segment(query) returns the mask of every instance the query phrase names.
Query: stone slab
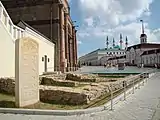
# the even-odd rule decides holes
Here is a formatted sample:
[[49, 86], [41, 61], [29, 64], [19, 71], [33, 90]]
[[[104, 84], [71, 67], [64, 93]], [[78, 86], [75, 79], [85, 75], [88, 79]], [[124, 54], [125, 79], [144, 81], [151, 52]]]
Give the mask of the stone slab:
[[15, 92], [16, 106], [18, 107], [22, 107], [33, 104], [37, 103], [39, 100], [39, 47], [38, 43], [34, 40], [30, 38], [24, 38], [20, 39], [17, 39], [15, 43]]

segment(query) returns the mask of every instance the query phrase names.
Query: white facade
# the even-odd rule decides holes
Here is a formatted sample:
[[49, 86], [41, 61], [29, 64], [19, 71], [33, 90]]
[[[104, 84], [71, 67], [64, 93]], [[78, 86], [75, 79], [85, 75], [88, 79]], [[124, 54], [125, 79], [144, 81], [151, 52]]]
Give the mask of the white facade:
[[106, 55], [105, 53], [104, 56], [99, 59], [99, 62], [103, 65], [107, 63], [109, 63], [109, 59], [112, 58], [121, 57], [119, 56], [123, 56], [127, 53], [125, 53], [125, 50], [121, 49], [122, 50], [117, 49], [113, 49], [113, 50], [106, 51]]
[[132, 48], [132, 46], [128, 48], [128, 50], [126, 52], [126, 61], [129, 65], [133, 65], [140, 66], [142, 63], [141, 55], [146, 51], [147, 51], [155, 49], [160, 48], [160, 45], [159, 44], [155, 44], [147, 43], [148, 44], [144, 43], [146, 44], [142, 44], [134, 45]]
[[[0, 38], [1, 36], [0, 43], [0, 53], [1, 57], [0, 62], [1, 69], [0, 70], [0, 77], [14, 77], [15, 75], [15, 40], [19, 38], [26, 37], [30, 37], [36, 40], [39, 44], [39, 74], [41, 74], [46, 71], [54, 71], [54, 49], [55, 45], [46, 39], [46, 38], [39, 34], [27, 27], [24, 29], [21, 28], [14, 25], [7, 12], [3, 6], [1, 2], [0, 3]], [[45, 59], [46, 57], [46, 61], [45, 63]]]
[[108, 59], [112, 57], [116, 57], [125, 55], [125, 50], [116, 48], [109, 49], [103, 48], [105, 49], [98, 49], [83, 56], [79, 58], [79, 61], [81, 65], [85, 63], [85, 65], [89, 65], [94, 66], [104, 65], [107, 61]]
[[[160, 65], [160, 49], [158, 50], [159, 51], [154, 53], [153, 51], [152, 53], [148, 53], [149, 51], [146, 51], [145, 54], [144, 54], [141, 56], [142, 62], [144, 66], [147, 66], [147, 67], [155, 67], [156, 64], [158, 66]], [[155, 51], [156, 51], [156, 50]]]
[[98, 50], [97, 50], [95, 51], [94, 51], [81, 57], [80, 57], [78, 61], [81, 63], [79, 64], [83, 64], [87, 65], [88, 63], [88, 66], [90, 62], [92, 66], [96, 66], [98, 63]]

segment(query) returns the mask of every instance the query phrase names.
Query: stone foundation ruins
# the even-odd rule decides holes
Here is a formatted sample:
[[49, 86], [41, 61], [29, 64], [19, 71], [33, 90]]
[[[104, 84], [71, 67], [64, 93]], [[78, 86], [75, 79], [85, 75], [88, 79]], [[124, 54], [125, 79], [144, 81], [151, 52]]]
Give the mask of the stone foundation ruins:
[[[112, 83], [112, 90], [116, 90], [122, 88], [123, 86], [123, 81], [126, 80], [127, 84], [132, 84], [133, 77], [134, 77], [135, 80], [135, 76], [127, 76], [129, 77], [123, 78], [103, 78], [99, 77], [96, 75], [83, 75], [69, 74], [65, 75], [63, 74], [59, 75], [53, 74], [54, 75], [50, 75], [40, 76], [40, 89], [39, 87], [40, 93], [40, 100], [44, 102], [61, 104], [65, 104], [78, 105], [87, 104], [101, 96], [102, 96], [105, 94], [110, 93], [111, 89], [111, 83]], [[8, 78], [7, 79], [1, 78], [0, 81], [0, 91], [3, 92], [14, 95], [14, 91], [15, 83], [14, 79]], [[137, 76], [137, 80], [139, 77], [140, 76]], [[115, 81], [114, 82], [110, 82], [113, 81]]]

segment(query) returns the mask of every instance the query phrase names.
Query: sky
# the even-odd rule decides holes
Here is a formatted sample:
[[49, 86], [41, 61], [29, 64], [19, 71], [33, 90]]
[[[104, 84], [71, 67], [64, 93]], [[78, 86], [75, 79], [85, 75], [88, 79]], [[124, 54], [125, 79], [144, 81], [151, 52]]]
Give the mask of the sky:
[[122, 34], [123, 38], [123, 45], [125, 48], [125, 39], [127, 35], [128, 39], [129, 46], [140, 43], [140, 39], [139, 39], [141, 32], [141, 24], [140, 20], [142, 19], [144, 21], [145, 31], [148, 37], [148, 42], [160, 43], [160, 13], [159, 15], [160, 7], [160, 0], [69, 0], [69, 2], [71, 9], [71, 16], [73, 21], [76, 21], [75, 25], [78, 25], [77, 30], [78, 30], [77, 34], [78, 44], [78, 55], [79, 57], [99, 48], [103, 48], [107, 46], [105, 44], [107, 35], [109, 38], [109, 43], [111, 47], [113, 38], [115, 39], [117, 45], [119, 45], [119, 39], [120, 33]]

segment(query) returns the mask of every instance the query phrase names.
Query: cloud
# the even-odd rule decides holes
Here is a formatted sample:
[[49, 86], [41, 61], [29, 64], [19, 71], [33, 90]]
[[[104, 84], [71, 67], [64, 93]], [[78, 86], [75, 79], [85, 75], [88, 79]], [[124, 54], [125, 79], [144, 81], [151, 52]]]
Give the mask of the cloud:
[[119, 43], [119, 34], [122, 33], [123, 35], [123, 40], [125, 44], [125, 37], [128, 36], [129, 45], [137, 44], [140, 43], [141, 26], [140, 19], [144, 19], [145, 31], [148, 37], [148, 42], [159, 42], [160, 36], [160, 29], [154, 30], [149, 29], [150, 27], [148, 23], [147, 24], [147, 19], [149, 18], [152, 13], [150, 10], [150, 5], [155, 1], [153, 0], [77, 0], [78, 5], [77, 3], [76, 9], [79, 9], [80, 13], [81, 23], [81, 25], [78, 32], [78, 39], [84, 44], [79, 44], [79, 54], [94, 50], [98, 48], [102, 48], [105, 46], [105, 42], [106, 36], [109, 36], [110, 46], [113, 38], [114, 37], [118, 45]]
[[82, 41], [78, 40], [77, 43], [78, 45], [82, 44]]
[[79, 0], [79, 6], [83, 14], [83, 17], [87, 20], [83, 20], [86, 22], [90, 25], [92, 23], [89, 23], [95, 19], [99, 19], [101, 25], [102, 24], [106, 24], [110, 26], [110, 25], [115, 26], [113, 25], [117, 25], [122, 22], [131, 21], [135, 20], [143, 15], [150, 15], [149, 5], [154, 1], [152, 0]]

